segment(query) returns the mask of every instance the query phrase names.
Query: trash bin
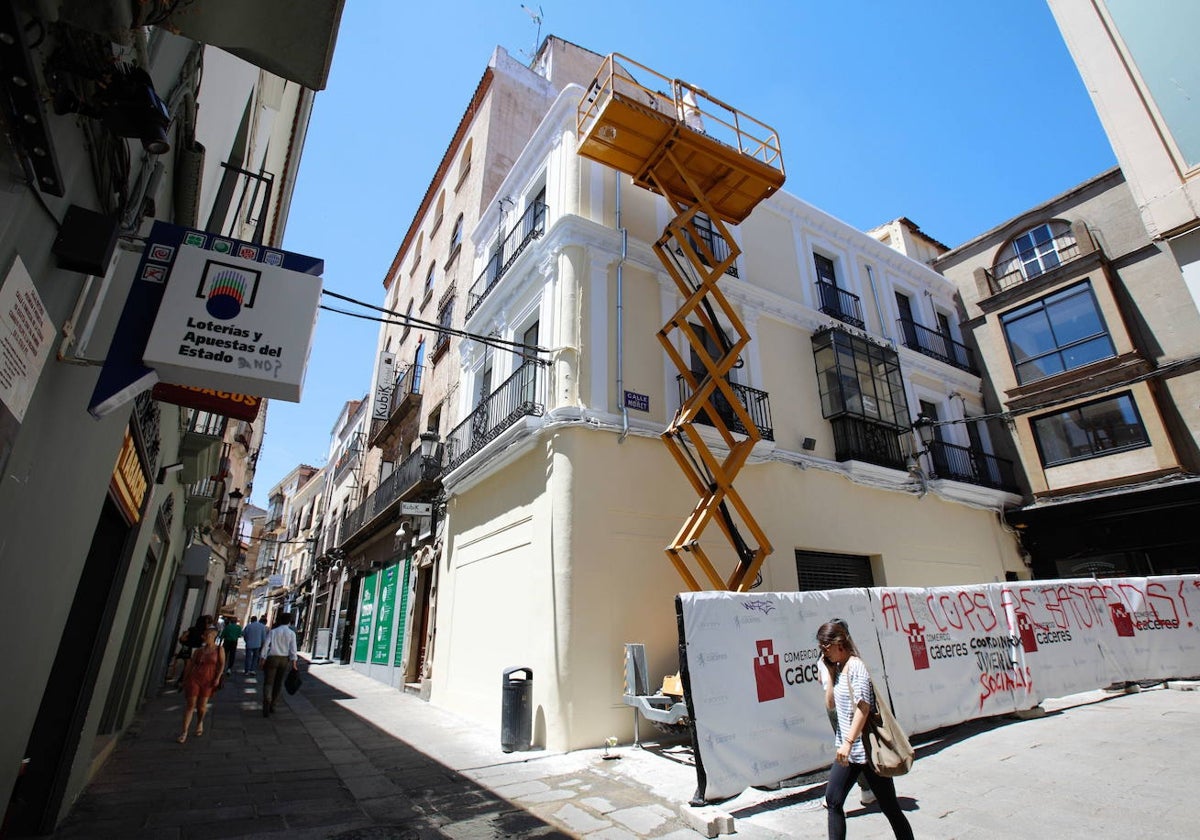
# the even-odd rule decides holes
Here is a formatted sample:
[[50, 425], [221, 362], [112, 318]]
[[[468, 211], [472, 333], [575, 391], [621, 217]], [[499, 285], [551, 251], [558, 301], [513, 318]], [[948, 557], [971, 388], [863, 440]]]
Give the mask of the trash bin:
[[532, 736], [532, 705], [531, 700], [533, 673], [530, 667], [514, 667], [505, 669], [502, 674], [502, 702], [501, 745], [503, 752], [522, 751], [529, 749]]

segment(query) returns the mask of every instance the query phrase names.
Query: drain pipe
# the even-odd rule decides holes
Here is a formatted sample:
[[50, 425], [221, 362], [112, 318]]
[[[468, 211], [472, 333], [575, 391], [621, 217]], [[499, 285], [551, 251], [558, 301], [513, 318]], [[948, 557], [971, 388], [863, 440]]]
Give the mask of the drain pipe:
[[616, 332], [617, 352], [616, 393], [622, 416], [622, 430], [617, 442], [622, 444], [629, 433], [629, 421], [628, 408], [625, 404], [624, 395], [623, 358], [623, 264], [627, 256], [627, 248], [628, 232], [622, 227], [621, 210], [621, 172], [614, 171], [616, 189], [615, 198], [615, 221], [617, 230], [620, 236], [620, 255], [616, 269]]
[[890, 336], [880, 304], [872, 266], [868, 264], [865, 266], [868, 277], [874, 303], [880, 322], [881, 332], [884, 338], [894, 347], [895, 343]]

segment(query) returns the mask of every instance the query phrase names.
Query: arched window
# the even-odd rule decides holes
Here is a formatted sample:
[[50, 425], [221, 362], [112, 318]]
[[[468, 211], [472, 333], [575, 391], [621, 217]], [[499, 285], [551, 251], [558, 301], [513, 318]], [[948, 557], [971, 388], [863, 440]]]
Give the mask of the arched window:
[[445, 193], [444, 189], [439, 195], [437, 200], [433, 223], [432, 222], [431, 232], [435, 231], [439, 228], [443, 218], [445, 201]]
[[425, 300], [428, 300], [433, 291], [435, 281], [436, 263], [432, 262], [428, 270], [425, 281], [424, 292]]
[[454, 259], [461, 247], [464, 219], [463, 214], [460, 213], [456, 220], [451, 237], [447, 262]]
[[1012, 285], [1032, 279], [1056, 267], [1062, 263], [1078, 255], [1078, 248], [1069, 222], [1061, 220], [1051, 220], [1026, 230], [1008, 242], [1000, 251], [992, 271], [992, 277], [998, 291]]
[[420, 264], [422, 258], [423, 242], [423, 233], [419, 233], [413, 251], [413, 257], [410, 274], [415, 273]]
[[414, 299], [410, 299], [407, 306], [404, 319], [404, 324], [400, 340], [402, 343], [408, 335], [411, 329], [411, 323], [412, 313], [414, 306]]
[[461, 186], [463, 181], [469, 173], [471, 168], [471, 163], [473, 140], [468, 138], [460, 160], [456, 189]]

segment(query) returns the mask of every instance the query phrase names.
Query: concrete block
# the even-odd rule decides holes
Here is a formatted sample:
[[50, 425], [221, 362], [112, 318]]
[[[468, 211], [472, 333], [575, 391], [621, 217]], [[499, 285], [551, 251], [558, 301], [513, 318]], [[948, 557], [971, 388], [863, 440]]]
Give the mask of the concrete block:
[[1200, 680], [1172, 680], [1165, 683], [1166, 687], [1171, 690], [1184, 691], [1191, 691], [1200, 690]]
[[1028, 709], [1016, 710], [1011, 716], [1019, 720], [1028, 720], [1040, 718], [1046, 715], [1045, 709], [1040, 705]]
[[707, 838], [714, 838], [722, 834], [734, 834], [734, 820], [732, 816], [712, 806], [693, 807], [686, 805], [682, 805], [679, 810], [679, 814], [684, 823]]

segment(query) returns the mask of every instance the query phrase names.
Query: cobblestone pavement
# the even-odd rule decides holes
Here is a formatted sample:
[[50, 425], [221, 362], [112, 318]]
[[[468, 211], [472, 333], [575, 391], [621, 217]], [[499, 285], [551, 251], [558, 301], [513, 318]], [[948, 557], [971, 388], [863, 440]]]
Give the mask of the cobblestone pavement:
[[[273, 717], [262, 718], [257, 678], [234, 676], [214, 703], [204, 736], [177, 745], [183, 698], [172, 691], [148, 702], [54, 837], [96, 840], [259, 838], [370, 840], [588, 837], [594, 840], [691, 840], [732, 826], [742, 840], [825, 836], [824, 773], [798, 779], [771, 792], [752, 789], [724, 802], [695, 809], [687, 805], [697, 784], [690, 750], [685, 744], [620, 745], [617, 760], [604, 760], [601, 751], [502, 753], [496, 733], [368, 678], [345, 666], [313, 664], [299, 694], [286, 696]], [[1198, 834], [1192, 777], [1186, 759], [1200, 740], [1200, 692], [1158, 688], [1130, 694], [1097, 691], [1044, 702], [1046, 716], [1032, 720], [984, 719], [918, 738], [915, 770], [896, 784], [917, 837], [974, 840], [985, 838], [1186, 837]], [[848, 805], [849, 835], [856, 840], [892, 837], [878, 808]]]

